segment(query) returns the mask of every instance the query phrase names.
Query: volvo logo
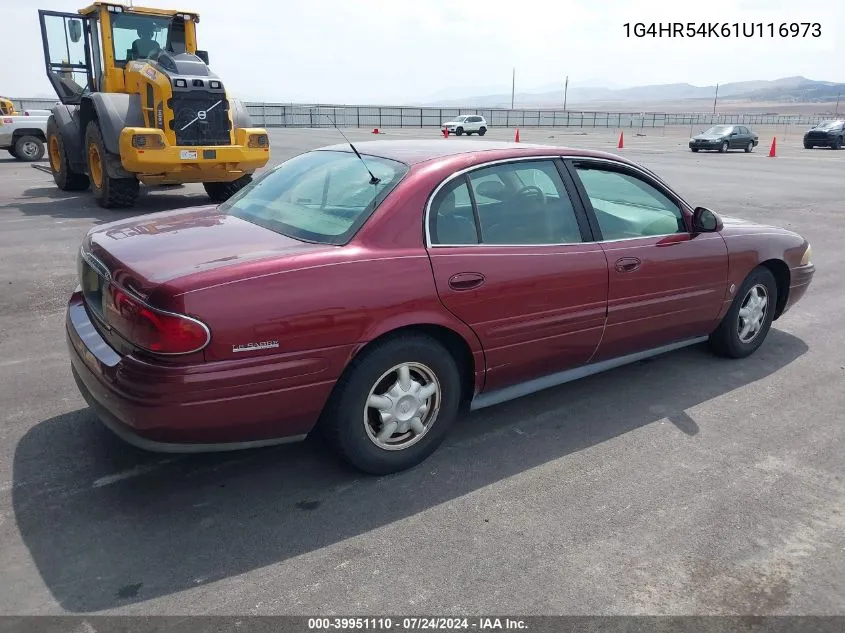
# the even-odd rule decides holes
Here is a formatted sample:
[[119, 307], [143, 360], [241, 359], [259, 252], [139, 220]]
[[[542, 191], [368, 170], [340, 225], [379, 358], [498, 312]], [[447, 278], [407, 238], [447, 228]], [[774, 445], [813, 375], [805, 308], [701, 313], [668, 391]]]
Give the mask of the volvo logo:
[[198, 111], [196, 117], [190, 121], [180, 129], [183, 131], [198, 121], [205, 121], [207, 118], [207, 113], [222, 103], [222, 100], [218, 100], [217, 102], [205, 110]]

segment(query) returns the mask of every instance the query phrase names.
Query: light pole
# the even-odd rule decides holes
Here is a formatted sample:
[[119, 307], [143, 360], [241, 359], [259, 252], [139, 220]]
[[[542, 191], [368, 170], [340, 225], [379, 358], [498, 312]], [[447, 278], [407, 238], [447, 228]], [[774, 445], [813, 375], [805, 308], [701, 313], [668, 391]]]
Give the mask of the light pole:
[[512, 73], [512, 90], [511, 109], [513, 110], [514, 106], [515, 86], [515, 68], [514, 66]]
[[567, 104], [568, 81], [568, 77], [567, 75], [565, 80], [564, 99], [563, 108], [566, 112]]
[[716, 108], [718, 93], [719, 85], [717, 82], [714, 98], [713, 112], [714, 116], [716, 112]]

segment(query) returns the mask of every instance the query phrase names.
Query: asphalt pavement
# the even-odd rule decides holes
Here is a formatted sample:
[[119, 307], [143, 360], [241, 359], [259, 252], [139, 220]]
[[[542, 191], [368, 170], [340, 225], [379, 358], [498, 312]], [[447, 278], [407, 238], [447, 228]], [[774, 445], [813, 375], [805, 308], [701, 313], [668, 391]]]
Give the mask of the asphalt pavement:
[[[194, 456], [152, 455], [123, 444], [95, 419], [76, 390], [68, 365], [63, 326], [65, 300], [75, 286], [75, 253], [85, 232], [97, 222], [207, 202], [199, 185], [145, 192], [131, 213], [97, 208], [89, 193], [60, 193], [49, 175], [6, 157], [0, 158], [0, 565], [0, 614], [80, 613], [180, 614], [845, 614], [845, 291], [845, 151], [803, 150], [798, 132], [778, 137], [778, 157], [768, 158], [769, 137], [752, 153], [694, 154], [685, 148], [689, 130], [626, 130], [623, 153], [659, 173], [691, 202], [731, 215], [792, 228], [811, 240], [817, 272], [806, 298], [776, 323], [763, 347], [748, 360], [717, 359], [701, 347], [687, 349], [471, 414], [423, 466], [381, 479], [365, 476], [342, 466], [319, 440], [249, 452]], [[521, 141], [615, 150], [619, 131], [522, 130]], [[272, 130], [273, 162], [342, 139], [334, 129]], [[438, 130], [388, 130], [378, 138], [439, 137]], [[348, 130], [351, 140], [374, 139], [369, 130]], [[514, 130], [491, 130], [487, 138], [512, 139]]]

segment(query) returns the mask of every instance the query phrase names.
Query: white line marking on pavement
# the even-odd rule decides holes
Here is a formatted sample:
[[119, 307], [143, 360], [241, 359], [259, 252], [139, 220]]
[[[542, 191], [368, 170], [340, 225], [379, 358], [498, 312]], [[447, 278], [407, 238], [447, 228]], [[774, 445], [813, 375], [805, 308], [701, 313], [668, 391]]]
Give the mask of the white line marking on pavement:
[[92, 485], [93, 488], [103, 487], [127, 479], [139, 476], [151, 472], [164, 465], [175, 461], [179, 458], [173, 458], [149, 464], [137, 466], [128, 470], [101, 477], [94, 481]]

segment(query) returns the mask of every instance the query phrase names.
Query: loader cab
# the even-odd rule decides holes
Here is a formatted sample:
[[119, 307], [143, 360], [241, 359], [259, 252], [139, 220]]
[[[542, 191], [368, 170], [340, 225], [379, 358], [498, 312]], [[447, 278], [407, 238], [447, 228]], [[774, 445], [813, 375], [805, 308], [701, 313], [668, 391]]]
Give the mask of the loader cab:
[[86, 93], [95, 92], [131, 92], [131, 87], [126, 79], [126, 67], [133, 61], [156, 61], [161, 53], [177, 54], [191, 53], [206, 61], [208, 55], [203, 51], [197, 51], [195, 23], [199, 20], [198, 14], [97, 2], [75, 14], [39, 10], [44, 54], [48, 77], [63, 104], [79, 104]]

